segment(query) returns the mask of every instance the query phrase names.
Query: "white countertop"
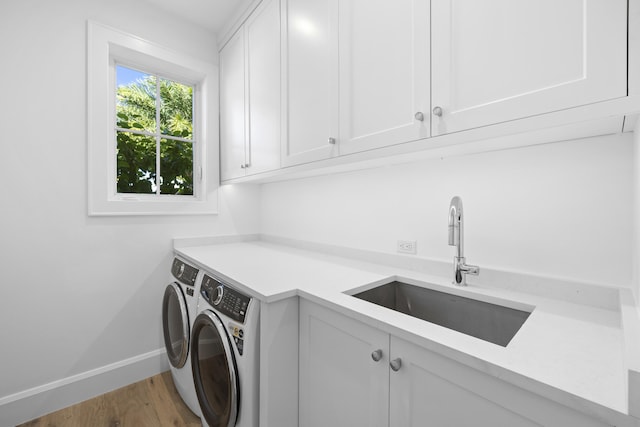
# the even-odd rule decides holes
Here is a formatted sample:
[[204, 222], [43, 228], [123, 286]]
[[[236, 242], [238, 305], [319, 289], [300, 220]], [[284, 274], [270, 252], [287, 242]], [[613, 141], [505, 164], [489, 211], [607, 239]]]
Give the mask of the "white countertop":
[[[257, 240], [186, 247], [184, 242], [174, 245], [178, 254], [219, 276], [233, 286], [267, 303], [298, 295], [328, 307], [489, 374], [610, 423], [618, 425], [636, 425], [636, 418], [626, 417], [629, 407], [624, 335], [620, 310], [570, 302], [501, 287], [487, 287], [477, 283], [464, 288], [452, 285], [450, 277], [429, 275], [419, 271], [299, 249], [286, 245]], [[484, 300], [503, 299], [510, 305], [535, 307], [528, 319], [506, 348], [354, 298], [343, 293], [375, 283], [385, 283], [396, 277], [421, 282], [436, 289]], [[613, 291], [607, 288], [602, 295], [608, 295]]]

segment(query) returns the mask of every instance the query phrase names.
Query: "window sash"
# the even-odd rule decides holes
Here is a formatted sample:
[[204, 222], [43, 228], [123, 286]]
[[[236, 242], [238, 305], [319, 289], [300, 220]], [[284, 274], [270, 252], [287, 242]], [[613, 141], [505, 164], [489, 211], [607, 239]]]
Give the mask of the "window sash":
[[[118, 132], [123, 132], [155, 138], [155, 195], [169, 197], [196, 197], [202, 177], [202, 168], [197, 172], [196, 152], [195, 147], [198, 129], [196, 105], [196, 85], [180, 81], [164, 76], [159, 73], [143, 70], [124, 62], [113, 61], [113, 69], [116, 70], [113, 74], [113, 122], [117, 124], [117, 94], [118, 90], [117, 79], [117, 67], [124, 67], [138, 71], [154, 78], [155, 82], [155, 131], [151, 132], [134, 128], [126, 128], [114, 126], [116, 138]], [[161, 143], [162, 139], [180, 141], [192, 144], [192, 166], [191, 171], [193, 178], [192, 182], [193, 187], [191, 195], [181, 195], [161, 193], [161, 186], [162, 172]], [[177, 83], [192, 88], [192, 112], [191, 116], [192, 134], [192, 139], [179, 137], [163, 133], [161, 129], [161, 109], [162, 105], [161, 88], [161, 80]], [[114, 177], [115, 195], [126, 195], [126, 199], [131, 199], [132, 195], [149, 198], [154, 196], [148, 193], [120, 193], [117, 188], [117, 141], [113, 155], [114, 154], [116, 171]]]

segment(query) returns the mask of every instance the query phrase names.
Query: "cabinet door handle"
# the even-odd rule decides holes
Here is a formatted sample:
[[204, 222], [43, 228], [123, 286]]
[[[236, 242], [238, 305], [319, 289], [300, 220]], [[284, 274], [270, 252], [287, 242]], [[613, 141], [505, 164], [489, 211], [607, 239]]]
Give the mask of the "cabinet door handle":
[[390, 366], [393, 371], [396, 372], [400, 370], [402, 364], [401, 359], [402, 358], [397, 358], [391, 361], [390, 362]]
[[240, 166], [243, 170], [246, 166], [245, 164], [241, 164]]
[[421, 112], [416, 112], [414, 116], [415, 119], [419, 121], [424, 121], [424, 114]]
[[437, 106], [433, 108], [433, 114], [438, 117], [442, 117], [443, 113], [443, 109], [439, 106]]
[[377, 362], [380, 361], [383, 355], [383, 353], [381, 349], [377, 349], [371, 353], [371, 358], [372, 356], [373, 361]]
[[336, 144], [336, 139], [332, 137], [329, 137], [328, 139], [328, 143], [334, 145]]

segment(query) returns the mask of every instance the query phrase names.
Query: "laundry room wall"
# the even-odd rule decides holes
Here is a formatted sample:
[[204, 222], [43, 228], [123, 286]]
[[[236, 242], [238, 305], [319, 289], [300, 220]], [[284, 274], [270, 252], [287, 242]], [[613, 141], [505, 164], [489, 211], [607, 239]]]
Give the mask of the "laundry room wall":
[[[109, 25], [217, 64], [217, 44], [215, 35], [161, 11], [125, 0], [4, 0], [0, 9], [1, 94], [0, 109], [2, 128], [0, 174], [3, 183], [0, 198], [0, 265], [3, 277], [0, 287], [0, 425], [14, 425], [18, 422], [10, 416], [32, 417], [67, 403], [65, 399], [89, 398], [96, 390], [86, 388], [73, 396], [68, 385], [99, 377], [105, 386], [122, 386], [137, 379], [118, 372], [131, 363], [159, 370], [159, 353], [164, 346], [161, 331], [161, 303], [171, 260], [172, 237], [257, 233], [258, 188], [248, 186], [220, 189], [219, 215], [159, 217], [87, 217], [86, 66], [86, 19]], [[16, 409], [21, 401], [30, 402], [27, 408]], [[44, 400], [30, 399], [42, 395]]]
[[452, 196], [461, 196], [464, 207], [465, 235], [465, 254], [469, 263], [483, 267], [617, 286], [632, 287], [633, 134], [626, 133], [471, 155], [434, 159], [346, 173], [267, 184], [262, 188], [261, 229], [263, 233], [328, 244], [396, 254], [396, 240], [417, 240], [417, 256], [451, 263], [455, 250], [447, 244], [448, 207]]
[[[633, 131], [633, 160], [634, 164], [633, 173], [633, 219], [632, 223], [633, 237], [632, 260], [632, 285], [638, 310], [640, 311], [640, 131]], [[640, 119], [634, 118], [636, 130], [640, 124]]]

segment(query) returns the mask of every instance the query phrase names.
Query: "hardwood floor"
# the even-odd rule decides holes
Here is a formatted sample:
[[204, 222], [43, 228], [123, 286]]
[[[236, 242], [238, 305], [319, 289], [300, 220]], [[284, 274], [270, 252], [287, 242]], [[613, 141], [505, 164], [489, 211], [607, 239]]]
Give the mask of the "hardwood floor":
[[16, 427], [162, 427], [166, 426], [179, 427], [202, 427], [199, 418], [194, 415], [181, 399], [174, 386], [170, 372], [168, 371], [139, 382], [36, 419]]

